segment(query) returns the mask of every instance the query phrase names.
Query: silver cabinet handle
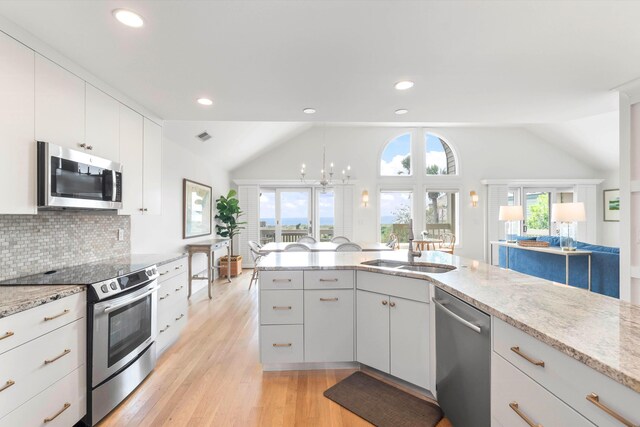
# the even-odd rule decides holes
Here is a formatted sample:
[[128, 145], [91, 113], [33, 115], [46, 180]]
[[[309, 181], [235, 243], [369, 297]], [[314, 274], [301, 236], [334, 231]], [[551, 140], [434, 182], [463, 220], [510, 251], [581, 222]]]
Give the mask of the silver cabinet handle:
[[87, 144], [85, 143], [82, 143], [78, 145], [80, 146], [78, 147], [85, 148], [87, 147]]
[[634, 424], [616, 412], [612, 409], [600, 402], [599, 396], [595, 393], [591, 393], [585, 397], [586, 399], [600, 409], [618, 421], [622, 424], [627, 427], [638, 427], [638, 424]]
[[160, 299], [158, 300], [163, 300], [169, 297], [171, 295], [168, 293], [163, 296], [158, 298]]
[[435, 298], [432, 298], [432, 301], [439, 307], [447, 314], [451, 317], [470, 329], [478, 333], [481, 333], [481, 327], [477, 326], [449, 310], [449, 309], [445, 307], [443, 303]]
[[184, 288], [184, 285], [180, 286], [179, 288], [175, 288], [176, 293], [177, 292]]
[[170, 325], [166, 325], [165, 328], [160, 330], [159, 332], [162, 333], [169, 329], [170, 327]]
[[184, 316], [184, 314], [180, 314], [180, 316], [176, 318], [175, 317], [175, 321], [177, 321], [183, 318]]
[[519, 405], [516, 401], [509, 403], [510, 408], [526, 423], [531, 427], [541, 427], [543, 426], [534, 422], [525, 414], [519, 409]]
[[272, 306], [273, 310], [291, 310], [292, 308], [292, 306]]
[[88, 150], [93, 150], [93, 146], [89, 145], [87, 145], [86, 148]]
[[545, 367], [545, 362], [541, 360], [531, 358], [525, 354], [520, 350], [519, 346], [515, 346], [510, 348], [510, 350], [518, 355], [527, 361], [534, 365], [542, 367]]
[[273, 347], [291, 347], [292, 345], [292, 343], [273, 343]]
[[118, 309], [125, 306], [151, 295], [151, 294], [159, 289], [159, 285], [155, 287], [151, 288], [146, 292], [134, 298], [113, 306], [109, 306], [105, 307], [104, 312], [105, 313], [109, 313]]
[[173, 269], [178, 270], [182, 268], [182, 265], [178, 265], [180, 266], [177, 266]]
[[320, 298], [320, 301], [325, 302], [334, 302], [339, 300], [338, 297], [333, 297], [335, 298]]
[[277, 282], [290, 282], [293, 280], [289, 279], [272, 279], [272, 282], [276, 283]]
[[329, 279], [324, 279], [322, 278], [318, 280], [321, 282], [338, 282], [338, 279], [337, 278]]

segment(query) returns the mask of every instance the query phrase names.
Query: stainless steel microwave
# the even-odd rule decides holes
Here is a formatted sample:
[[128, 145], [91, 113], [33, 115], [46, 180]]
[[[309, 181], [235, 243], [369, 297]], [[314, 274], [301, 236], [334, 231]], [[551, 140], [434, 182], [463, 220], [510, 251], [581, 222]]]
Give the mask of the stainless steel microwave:
[[37, 168], [38, 208], [109, 209], [122, 209], [122, 190], [123, 168], [120, 164], [87, 153], [74, 150], [38, 140], [37, 145]]

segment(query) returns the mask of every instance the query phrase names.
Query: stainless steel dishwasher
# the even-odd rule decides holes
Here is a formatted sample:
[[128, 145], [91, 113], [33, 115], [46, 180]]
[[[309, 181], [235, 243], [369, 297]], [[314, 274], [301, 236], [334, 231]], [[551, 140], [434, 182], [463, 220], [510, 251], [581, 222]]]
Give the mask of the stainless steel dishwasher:
[[436, 287], [434, 302], [436, 313], [436, 388], [438, 401], [445, 414], [455, 427], [489, 427], [491, 423], [490, 416], [490, 316], [442, 290]]

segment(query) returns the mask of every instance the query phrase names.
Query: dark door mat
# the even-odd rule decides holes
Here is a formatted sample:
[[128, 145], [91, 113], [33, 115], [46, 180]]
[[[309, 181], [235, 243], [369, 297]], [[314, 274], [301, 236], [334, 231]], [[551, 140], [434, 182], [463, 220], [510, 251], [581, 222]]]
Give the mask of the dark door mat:
[[366, 374], [358, 371], [333, 386], [324, 392], [324, 396], [371, 423], [380, 427], [424, 426], [435, 427], [443, 417], [443, 413], [438, 405], [421, 399]]

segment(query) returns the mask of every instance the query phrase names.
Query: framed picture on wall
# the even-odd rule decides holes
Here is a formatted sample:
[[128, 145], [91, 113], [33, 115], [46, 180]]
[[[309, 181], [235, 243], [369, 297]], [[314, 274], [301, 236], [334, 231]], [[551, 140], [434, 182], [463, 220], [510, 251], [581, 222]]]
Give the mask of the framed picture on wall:
[[183, 238], [185, 239], [209, 235], [212, 233], [212, 187], [186, 179], [183, 179]]
[[618, 189], [603, 190], [604, 212], [604, 221], [610, 221], [615, 222], [620, 221], [620, 190]]

